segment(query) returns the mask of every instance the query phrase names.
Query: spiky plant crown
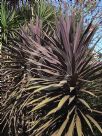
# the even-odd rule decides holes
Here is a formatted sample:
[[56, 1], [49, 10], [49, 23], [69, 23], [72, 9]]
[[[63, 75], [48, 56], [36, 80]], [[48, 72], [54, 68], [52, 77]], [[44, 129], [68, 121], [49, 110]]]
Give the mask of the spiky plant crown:
[[[8, 56], [7, 60], [3, 60], [4, 67], [2, 67], [3, 75], [6, 82], [5, 76], [9, 78], [8, 79], [11, 83], [9, 88], [6, 88], [7, 90], [2, 96], [1, 106], [3, 115], [2, 122], [5, 121], [9, 126], [11, 133], [14, 126], [14, 134], [18, 136], [24, 132], [28, 135], [33, 136], [51, 136], [72, 136], [76, 135], [81, 136], [88, 134], [94, 135], [94, 131], [92, 125], [93, 123], [98, 129], [102, 134], [102, 129], [98, 122], [93, 117], [94, 113], [98, 113], [102, 116], [102, 112], [94, 109], [91, 106], [88, 102], [87, 97], [96, 99], [97, 97], [94, 90], [87, 89], [88, 85], [93, 83], [95, 79], [102, 79], [102, 62], [93, 62], [93, 55], [88, 48], [93, 37], [97, 29], [97, 26], [92, 27], [92, 21], [83, 32], [83, 19], [82, 17], [76, 28], [75, 27], [74, 16], [66, 16], [65, 19], [62, 15], [61, 18], [57, 20], [56, 30], [54, 36], [50, 37], [44, 32], [41, 31], [41, 26], [39, 20], [37, 20], [36, 25], [29, 24], [30, 35], [22, 28], [18, 34], [20, 38], [20, 40], [15, 39], [11, 42], [13, 46], [9, 46], [5, 45], [3, 49]], [[98, 91], [101, 92], [101, 90]]]

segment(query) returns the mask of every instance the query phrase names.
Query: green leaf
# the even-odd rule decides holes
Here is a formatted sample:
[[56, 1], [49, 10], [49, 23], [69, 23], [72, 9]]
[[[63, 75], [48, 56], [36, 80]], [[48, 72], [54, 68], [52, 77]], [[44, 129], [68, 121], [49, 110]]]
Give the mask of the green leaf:
[[15, 17], [16, 12], [14, 10], [11, 14], [10, 19], [9, 17], [9, 22], [11, 22]]

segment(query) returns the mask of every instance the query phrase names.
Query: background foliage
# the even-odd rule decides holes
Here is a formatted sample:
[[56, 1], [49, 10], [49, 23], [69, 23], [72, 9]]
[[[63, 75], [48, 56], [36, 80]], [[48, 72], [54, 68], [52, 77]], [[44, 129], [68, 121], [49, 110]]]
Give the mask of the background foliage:
[[[34, 1], [19, 2], [11, 3], [12, 1], [8, 3], [3, 1], [1, 5], [1, 30], [2, 56], [0, 56], [1, 78], [0, 86], [1, 90], [0, 95], [1, 116], [2, 128], [7, 131], [7, 135], [33, 135], [37, 135], [44, 134], [48, 135], [54, 133], [56, 136], [58, 128], [60, 130], [58, 134], [59, 135], [68, 133], [73, 134], [74, 118], [76, 118], [76, 124], [77, 126], [74, 132], [74, 134], [82, 135], [85, 129], [89, 130], [83, 135], [87, 135], [87, 132], [91, 135], [90, 130], [93, 131], [92, 129], [91, 122], [95, 123], [97, 128], [102, 132], [101, 125], [102, 127], [101, 114], [98, 110], [102, 111], [101, 101], [102, 95], [102, 65], [101, 58], [99, 58], [97, 53], [93, 51], [95, 47], [100, 41], [100, 37], [94, 36], [93, 38], [93, 34], [96, 29], [96, 21], [101, 29], [100, 13], [94, 17], [96, 5], [91, 6], [86, 5], [86, 7], [82, 1], [76, 1], [76, 3], [65, 2], [61, 1], [55, 4], [54, 1], [49, 1], [41, 0], [40, 2]], [[75, 39], [74, 33], [79, 34], [80, 29], [81, 31], [80, 36], [84, 35], [86, 38], [86, 43], [84, 40], [86, 46], [82, 49], [79, 47], [77, 52], [73, 55], [74, 49], [71, 49], [71, 44], [67, 48], [66, 42], [69, 38], [72, 44]], [[75, 84], [76, 76], [73, 72], [75, 69], [78, 70], [77, 74], [84, 71], [88, 69], [90, 74], [85, 77], [81, 77], [79, 84], [77, 88]], [[67, 13], [75, 15], [71, 21], [73, 25], [66, 27], [65, 23], [68, 25], [68, 20], [64, 23], [64, 18]], [[63, 107], [68, 107], [69, 113], [67, 114], [71, 114], [71, 118], [68, 125], [65, 109], [67, 109]], [[82, 28], [77, 24], [80, 20], [82, 14], [85, 15], [83, 19], [84, 23]], [[93, 17], [94, 23], [90, 24], [87, 30], [87, 36], [83, 33], [87, 27], [87, 24], [88, 24]], [[86, 114], [89, 114], [99, 122], [96, 122]], [[77, 67], [74, 59], [78, 57], [80, 58], [77, 62]], [[95, 135], [99, 136], [100, 134], [96, 129]], [[81, 111], [74, 108], [77, 104]], [[52, 75], [57, 78], [52, 79], [48, 77]], [[83, 126], [83, 118], [86, 123], [84, 124], [85, 128]], [[88, 13], [89, 20], [86, 23]], [[55, 31], [57, 25], [57, 36]], [[58, 19], [63, 15], [62, 20]], [[90, 64], [93, 71], [93, 73], [90, 69]], [[90, 18], [89, 13], [93, 12], [92, 13]], [[64, 75], [65, 79], [66, 80], [62, 80]], [[70, 29], [70, 37], [68, 34]], [[79, 91], [76, 95], [77, 89], [79, 90]], [[93, 106], [93, 110], [89, 108]], [[81, 9], [84, 5], [84, 10]], [[67, 59], [63, 56], [67, 56], [68, 61]], [[79, 99], [76, 103], [76, 96], [78, 100]], [[67, 75], [65, 73], [67, 69]], [[92, 82], [89, 80], [92, 78]], [[49, 129], [51, 125], [52, 129]], [[81, 56], [83, 56], [81, 61]], [[81, 89], [82, 94], [80, 93]], [[80, 41], [76, 41], [76, 43]], [[62, 31], [67, 30], [64, 32]], [[71, 54], [68, 56], [66, 55]], [[63, 122], [61, 121], [66, 120]]]

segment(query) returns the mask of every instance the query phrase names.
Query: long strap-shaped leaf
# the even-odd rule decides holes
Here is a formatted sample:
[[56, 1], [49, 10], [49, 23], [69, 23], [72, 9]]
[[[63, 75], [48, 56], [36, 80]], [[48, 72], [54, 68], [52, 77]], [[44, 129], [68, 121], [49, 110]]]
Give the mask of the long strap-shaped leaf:
[[78, 100], [83, 104], [89, 109], [91, 110], [91, 109], [88, 103], [84, 100], [80, 98]]
[[81, 121], [78, 115], [77, 114], [76, 121], [76, 127], [78, 136], [83, 136], [82, 127]]
[[75, 114], [74, 116], [71, 123], [65, 136], [73, 136], [75, 124]]
[[83, 18], [81, 16], [81, 19], [77, 26], [75, 37], [74, 44], [74, 53], [75, 53], [78, 47], [81, 34], [82, 26]]
[[90, 122], [86, 116], [79, 110], [83, 118], [89, 127], [92, 133], [94, 133], [93, 130], [92, 126]]
[[67, 117], [61, 126], [59, 130], [55, 133], [56, 135], [57, 136], [61, 136], [64, 130], [65, 129], [67, 124], [69, 120], [70, 115], [72, 114], [75, 108], [75, 106], [69, 111], [68, 110], [68, 114]]
[[49, 112], [47, 115], [50, 115], [56, 112], [62, 108], [62, 107], [69, 98], [69, 95], [65, 96], [64, 96], [60, 101], [57, 107]]
[[[49, 125], [50, 126], [60, 118], [62, 116], [58, 116], [57, 118], [53, 120], [53, 119], [50, 120], [37, 129], [37, 133], [36, 136], [41, 136], [41, 135], [48, 127], [49, 129]], [[45, 118], [46, 118], [46, 117], [45, 116]], [[33, 136], [33, 135], [32, 134], [32, 136]]]
[[58, 96], [50, 98], [47, 98], [41, 102], [35, 107], [34, 108], [33, 110], [32, 108], [32, 112], [33, 112], [43, 107], [50, 102], [56, 99], [62, 95], [58, 95]]
[[87, 114], [88, 115], [86, 115], [89, 119], [98, 129], [102, 134], [102, 129], [98, 123], [94, 118]]
[[95, 94], [89, 91], [82, 89], [83, 90], [79, 90], [82, 92], [88, 94], [92, 96], [97, 97]]

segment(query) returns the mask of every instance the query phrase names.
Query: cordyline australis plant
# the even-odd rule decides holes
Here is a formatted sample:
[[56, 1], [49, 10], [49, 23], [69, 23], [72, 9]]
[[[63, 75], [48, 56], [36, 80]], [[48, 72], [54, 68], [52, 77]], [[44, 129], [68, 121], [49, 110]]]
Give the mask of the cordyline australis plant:
[[[93, 61], [93, 54], [91, 53], [92, 49], [88, 49], [93, 36], [97, 29], [96, 25], [92, 26], [92, 21], [83, 32], [83, 20], [82, 17], [76, 28], [74, 26], [75, 23], [74, 16], [68, 16], [64, 17], [62, 16], [58, 19], [55, 33], [53, 37], [49, 37], [46, 33], [41, 31], [40, 21], [37, 19], [36, 25], [29, 24], [29, 34], [22, 28], [18, 34], [20, 38], [20, 40], [15, 39], [10, 41], [13, 46], [3, 46], [2, 52], [8, 55], [8, 58], [3, 60], [2, 73], [6, 85], [2, 87], [2, 88], [8, 85], [7, 91], [3, 91], [1, 103], [1, 109], [3, 118], [0, 120], [9, 126], [9, 133], [12, 132], [15, 136], [24, 135], [24, 133], [31, 136], [41, 136], [45, 135], [58, 136], [72, 136], [76, 135], [81, 136], [88, 134], [94, 135], [93, 124], [102, 133], [101, 123], [97, 122], [94, 116], [96, 114], [102, 116], [102, 112], [92, 108], [92, 105], [87, 102], [87, 96], [94, 97], [95, 100], [99, 96], [96, 96], [94, 90], [87, 90], [87, 85], [93, 82], [94, 80], [102, 78], [102, 62]], [[98, 91], [101, 93], [101, 90]]]

